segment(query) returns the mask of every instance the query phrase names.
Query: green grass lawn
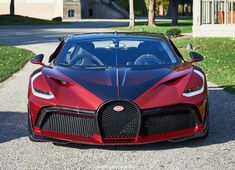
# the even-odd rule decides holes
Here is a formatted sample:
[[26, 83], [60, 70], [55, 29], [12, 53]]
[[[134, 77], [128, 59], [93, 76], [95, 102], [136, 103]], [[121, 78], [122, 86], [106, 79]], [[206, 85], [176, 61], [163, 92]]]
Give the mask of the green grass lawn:
[[0, 82], [2, 82], [8, 78], [14, 73], [20, 70], [29, 60], [33, 55], [34, 54], [30, 51], [13, 47], [0, 45]]
[[157, 27], [148, 27], [146, 22], [137, 22], [135, 27], [134, 28], [122, 27], [114, 27], [113, 29], [120, 31], [135, 32], [140, 32], [157, 33], [166, 33], [167, 30], [173, 28], [179, 28], [182, 32], [183, 33], [188, 33], [192, 32], [192, 20], [179, 20], [179, 25], [176, 27], [172, 27], [170, 21], [162, 21], [156, 22]]
[[17, 15], [13, 16], [7, 15], [0, 15], [0, 25], [45, 25], [60, 24], [64, 24], [64, 22], [55, 22], [48, 20], [33, 18], [22, 16]]
[[174, 41], [174, 42], [184, 56], [188, 59], [189, 57], [188, 52], [185, 48], [186, 44], [188, 43], [192, 43], [194, 48], [193, 50], [202, 54], [205, 58], [205, 60], [197, 63], [195, 64], [199, 66], [205, 71], [209, 80], [220, 86], [224, 87], [224, 89], [232, 93], [233, 94], [235, 94], [235, 41], [231, 38], [177, 38], [172, 40]]

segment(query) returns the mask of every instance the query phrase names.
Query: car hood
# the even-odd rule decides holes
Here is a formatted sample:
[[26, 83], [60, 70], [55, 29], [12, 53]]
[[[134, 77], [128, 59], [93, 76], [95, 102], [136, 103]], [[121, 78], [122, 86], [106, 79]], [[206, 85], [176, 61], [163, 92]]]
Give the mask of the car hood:
[[58, 70], [78, 83], [104, 101], [116, 99], [122, 99], [133, 100], [142, 94], [151, 87], [162, 79], [169, 74], [173, 70], [170, 68], [163, 68], [138, 70], [134, 70], [130, 68], [120, 68], [98, 69], [75, 69], [64, 67], [57, 67]]

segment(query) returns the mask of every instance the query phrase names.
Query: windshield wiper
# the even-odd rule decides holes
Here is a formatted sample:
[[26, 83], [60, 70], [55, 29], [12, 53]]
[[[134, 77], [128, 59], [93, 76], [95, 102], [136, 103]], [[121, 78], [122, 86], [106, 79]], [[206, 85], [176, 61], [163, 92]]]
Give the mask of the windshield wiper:
[[94, 70], [103, 70], [111, 68], [110, 66], [71, 66], [71, 68], [83, 69]]

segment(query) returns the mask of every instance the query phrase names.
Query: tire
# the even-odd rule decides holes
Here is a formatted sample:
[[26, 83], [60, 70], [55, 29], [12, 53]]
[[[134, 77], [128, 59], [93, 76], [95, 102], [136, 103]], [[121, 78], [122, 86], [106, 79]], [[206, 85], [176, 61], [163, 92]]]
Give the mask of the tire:
[[30, 141], [35, 142], [44, 142], [46, 141], [40, 138], [36, 138], [34, 137], [31, 125], [30, 117], [28, 113], [28, 137]]

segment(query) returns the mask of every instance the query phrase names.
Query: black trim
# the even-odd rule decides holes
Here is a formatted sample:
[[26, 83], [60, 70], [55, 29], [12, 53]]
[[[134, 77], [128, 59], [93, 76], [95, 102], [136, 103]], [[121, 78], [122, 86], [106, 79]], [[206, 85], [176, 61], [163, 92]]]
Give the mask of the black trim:
[[82, 117], [95, 117], [95, 111], [87, 110], [74, 109], [70, 108], [60, 107], [46, 107], [48, 108], [43, 108], [39, 113], [38, 117], [37, 117], [35, 126], [39, 128], [41, 128], [42, 123], [45, 117], [48, 112], [59, 112], [64, 114], [68, 114], [70, 115], [77, 116], [75, 115]]
[[178, 105], [166, 107], [157, 108], [149, 109], [142, 111], [142, 116], [147, 116], [155, 114], [161, 114], [165, 112], [177, 111], [184, 110], [188, 110], [193, 113], [194, 113], [196, 122], [199, 124], [202, 123], [202, 118], [200, 113], [197, 107], [193, 105], [185, 104], [181, 104], [183, 105]]
[[60, 43], [56, 49], [50, 56], [48, 62], [51, 63], [56, 57], [57, 59], [57, 57], [65, 43], [64, 40], [67, 38], [64, 38]]
[[169, 43], [172, 47], [179, 58], [181, 58], [184, 62], [185, 60], [183, 57], [183, 56], [179, 51], [175, 45], [171, 40], [172, 39], [168, 39]]

